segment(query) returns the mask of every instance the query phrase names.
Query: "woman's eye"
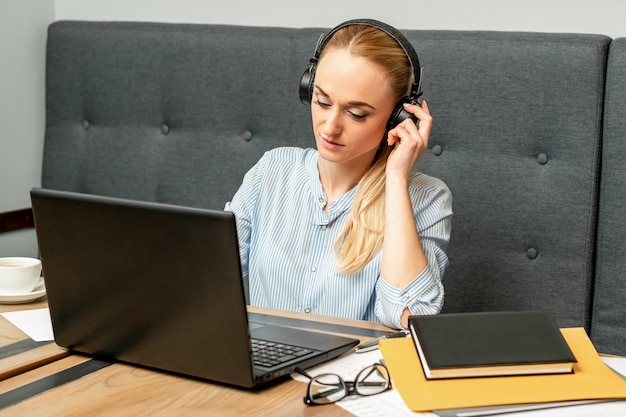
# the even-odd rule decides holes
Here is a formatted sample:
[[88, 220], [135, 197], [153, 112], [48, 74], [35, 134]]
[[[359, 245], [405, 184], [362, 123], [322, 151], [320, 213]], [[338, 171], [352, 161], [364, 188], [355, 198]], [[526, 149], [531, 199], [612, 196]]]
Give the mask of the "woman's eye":
[[[351, 110], [347, 110], [346, 112], [353, 120], [358, 121], [364, 121], [367, 116], [366, 114], [362, 114], [357, 112], [358, 111]], [[328, 109], [332, 107], [332, 105], [323, 101], [322, 102], [319, 98], [313, 102], [322, 109]]]
[[330, 106], [330, 104], [322, 102], [319, 99], [315, 101], [316, 104], [322, 108], [329, 108]]
[[365, 119], [366, 117], [366, 115], [361, 114], [352, 112], [352, 111], [347, 112], [349, 113], [352, 118], [358, 121], [361, 121]]

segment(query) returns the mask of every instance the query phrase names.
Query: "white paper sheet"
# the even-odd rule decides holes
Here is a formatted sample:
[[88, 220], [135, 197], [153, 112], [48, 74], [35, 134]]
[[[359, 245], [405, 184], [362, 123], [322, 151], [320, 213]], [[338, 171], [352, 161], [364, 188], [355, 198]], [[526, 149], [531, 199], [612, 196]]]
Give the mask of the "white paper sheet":
[[[353, 380], [361, 369], [379, 362], [383, 358], [379, 350], [374, 350], [369, 352], [359, 353], [349, 352], [336, 359], [306, 370], [309, 375], [314, 376], [326, 373], [334, 373], [339, 375], [345, 380]], [[308, 382], [308, 378], [295, 373], [291, 377], [301, 382]]]
[[37, 309], [0, 313], [9, 321], [25, 333], [32, 339], [37, 342], [48, 341], [54, 340], [54, 336], [50, 317], [49, 308], [40, 308], [42, 309]]
[[429, 416], [437, 417], [435, 413], [412, 412], [404, 403], [396, 389], [393, 389], [384, 393], [366, 397], [351, 396], [344, 399], [337, 403], [338, 406], [358, 417], [414, 417], [418, 416], [431, 417]]
[[626, 379], [626, 358], [618, 357], [601, 357], [602, 361], [619, 374]]

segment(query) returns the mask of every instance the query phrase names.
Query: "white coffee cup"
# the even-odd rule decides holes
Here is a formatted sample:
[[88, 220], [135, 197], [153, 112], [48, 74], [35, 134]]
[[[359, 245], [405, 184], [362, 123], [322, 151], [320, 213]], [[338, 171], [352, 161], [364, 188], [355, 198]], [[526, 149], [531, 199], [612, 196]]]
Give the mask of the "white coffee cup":
[[25, 294], [32, 292], [39, 281], [41, 273], [41, 262], [38, 258], [22, 257], [0, 257], [0, 293], [4, 295]]

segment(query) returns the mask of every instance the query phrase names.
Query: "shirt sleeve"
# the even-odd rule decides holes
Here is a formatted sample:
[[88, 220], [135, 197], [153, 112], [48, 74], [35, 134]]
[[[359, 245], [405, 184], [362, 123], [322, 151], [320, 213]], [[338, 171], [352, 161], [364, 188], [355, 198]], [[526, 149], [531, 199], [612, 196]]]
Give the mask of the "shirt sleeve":
[[249, 304], [249, 255], [251, 240], [251, 236], [261, 180], [262, 179], [265, 163], [262, 157], [245, 175], [241, 185], [233, 197], [232, 201], [225, 204], [225, 211], [229, 211], [234, 213], [236, 221], [243, 281], [246, 299]]
[[452, 205], [452, 196], [448, 188], [442, 181], [420, 174], [412, 184], [409, 191], [413, 205], [414, 215], [422, 246], [428, 261], [427, 267], [404, 288], [397, 288], [390, 285], [383, 279], [379, 277], [376, 288], [377, 295], [375, 308], [377, 317], [383, 324], [395, 328], [401, 328], [400, 318], [405, 307], [414, 315], [438, 314], [443, 306], [444, 294], [444, 288], [442, 282], [443, 275], [449, 262], [446, 253], [451, 231]]

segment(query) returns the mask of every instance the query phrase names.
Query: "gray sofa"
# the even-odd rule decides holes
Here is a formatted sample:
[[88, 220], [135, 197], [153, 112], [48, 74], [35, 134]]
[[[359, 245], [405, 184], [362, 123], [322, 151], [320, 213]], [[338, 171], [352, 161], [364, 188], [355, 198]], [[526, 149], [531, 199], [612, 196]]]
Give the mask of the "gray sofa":
[[[424, 92], [435, 121], [428, 152], [416, 168], [446, 181], [454, 195], [453, 235], [449, 250], [450, 266], [444, 279], [446, 294], [444, 312], [532, 309], [550, 309], [561, 327], [584, 326], [600, 352], [626, 354], [626, 222], [621, 209], [626, 186], [626, 39], [613, 40], [603, 35], [408, 30], [406, 34], [416, 48], [425, 71]], [[297, 85], [323, 29], [302, 29], [120, 22], [87, 22], [59, 21], [48, 27], [46, 94], [46, 125], [42, 183], [43, 187], [218, 209], [232, 197], [244, 174], [265, 151], [276, 146], [314, 146], [308, 107], [299, 103]]]

